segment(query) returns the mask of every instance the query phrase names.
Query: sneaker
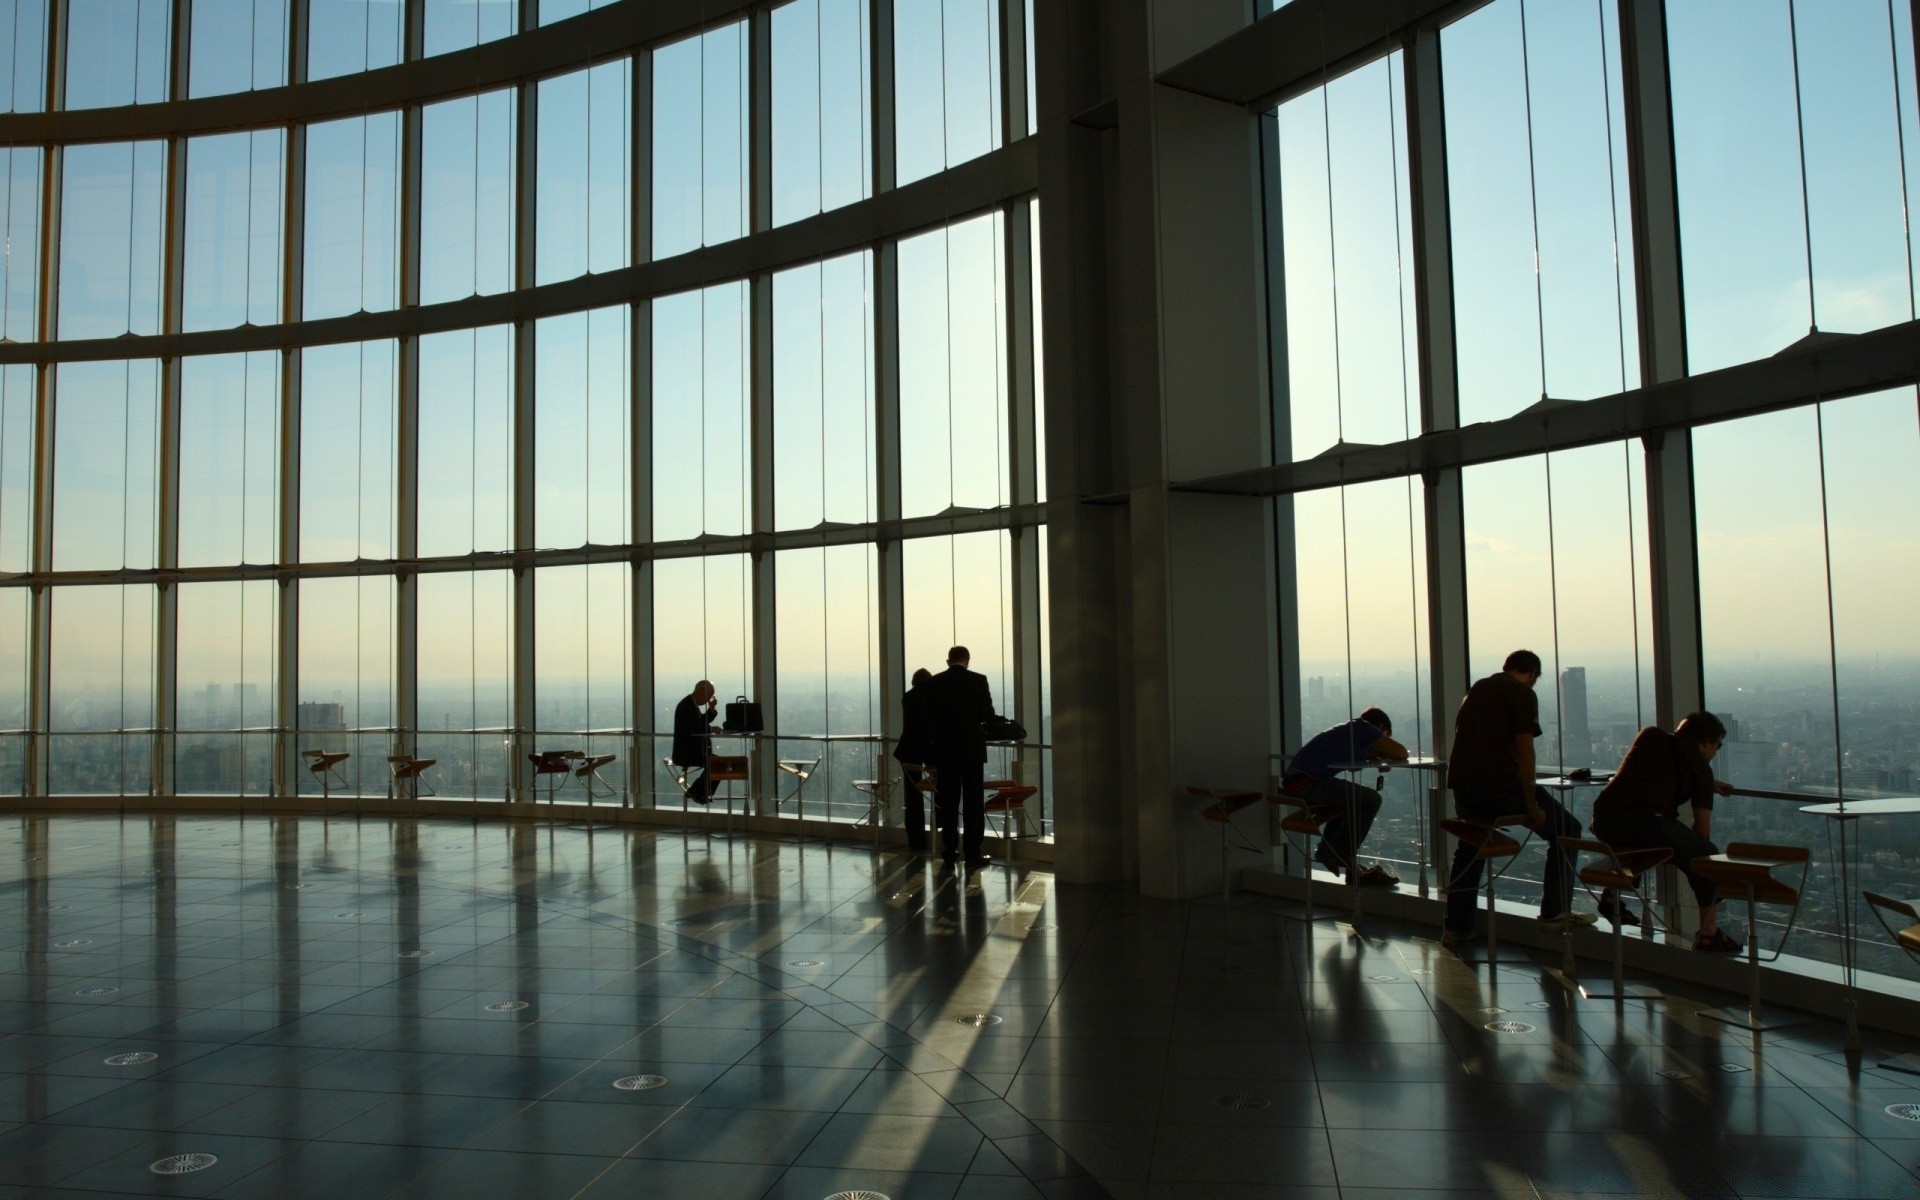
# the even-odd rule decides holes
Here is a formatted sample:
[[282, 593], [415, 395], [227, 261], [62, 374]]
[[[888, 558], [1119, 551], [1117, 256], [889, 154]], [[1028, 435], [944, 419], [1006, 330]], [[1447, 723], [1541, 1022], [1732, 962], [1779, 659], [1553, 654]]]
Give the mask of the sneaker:
[[1378, 865], [1370, 865], [1360, 870], [1354, 881], [1360, 887], [1390, 888], [1397, 887], [1400, 881], [1397, 877]]
[[1474, 929], [1463, 932], [1447, 929], [1442, 932], [1440, 943], [1442, 947], [1450, 949], [1456, 948], [1473, 940], [1476, 935]]
[[1559, 932], [1574, 928], [1591, 926], [1597, 923], [1598, 918], [1595, 914], [1568, 910], [1553, 917], [1542, 917], [1538, 919], [1541, 927], [1554, 932]]
[[1642, 924], [1641, 917], [1616, 896], [1609, 895], [1601, 898], [1598, 907], [1599, 915], [1606, 917], [1613, 925], [1625, 927], [1638, 927]]

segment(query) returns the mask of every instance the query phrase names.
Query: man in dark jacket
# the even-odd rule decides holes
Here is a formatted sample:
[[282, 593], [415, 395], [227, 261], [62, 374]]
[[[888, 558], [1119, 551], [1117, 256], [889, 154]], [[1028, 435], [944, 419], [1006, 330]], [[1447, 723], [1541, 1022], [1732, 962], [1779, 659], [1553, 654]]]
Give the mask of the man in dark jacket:
[[[953, 646], [948, 653], [948, 669], [927, 681], [927, 729], [932, 762], [938, 772], [934, 818], [942, 836], [944, 861], [951, 867], [963, 854], [966, 866], [983, 866], [990, 862], [981, 851], [984, 835], [984, 766], [987, 755], [983, 722], [996, 716], [986, 676], [969, 671], [970, 653], [965, 646]], [[956, 825], [964, 825], [964, 838], [957, 833]]]
[[709, 804], [716, 785], [710, 776], [709, 761], [712, 751], [711, 726], [716, 717], [715, 687], [710, 681], [700, 680], [689, 695], [680, 700], [674, 713], [674, 734], [671, 757], [673, 763], [685, 769], [688, 780], [686, 787], [687, 798], [697, 804]]
[[900, 734], [893, 757], [902, 765], [905, 787], [903, 802], [905, 825], [909, 849], [924, 853], [929, 847], [922, 782], [932, 758], [927, 709], [930, 692], [926, 685], [933, 677], [929, 670], [920, 667], [912, 675], [912, 686], [901, 696], [902, 721]]

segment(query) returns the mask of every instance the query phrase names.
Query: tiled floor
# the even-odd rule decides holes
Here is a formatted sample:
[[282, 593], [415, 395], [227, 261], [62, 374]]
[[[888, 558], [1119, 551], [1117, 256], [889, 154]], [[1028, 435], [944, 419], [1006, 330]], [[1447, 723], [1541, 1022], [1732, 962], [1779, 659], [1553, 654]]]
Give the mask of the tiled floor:
[[[956, 878], [899, 853], [560, 825], [205, 817], [0, 819], [0, 1200], [21, 1196], [784, 1198], [815, 1200], [859, 1188], [895, 1199], [1190, 1198], [1643, 1195], [1910, 1198], [1920, 1194], [1920, 1126], [1885, 1109], [1920, 1102], [1920, 1079], [1846, 1061], [1828, 1025], [1751, 1039], [1692, 1014], [1718, 997], [1646, 1005], [1574, 1004], [1536, 969], [1475, 974], [1415, 929], [1375, 921], [1363, 937], [1283, 919], [1273, 901], [1228, 908], [1144, 900], [1125, 887], [1058, 887], [1047, 873], [992, 869]], [[149, 1166], [176, 1153], [217, 1159], [196, 1173], [162, 1177]]]

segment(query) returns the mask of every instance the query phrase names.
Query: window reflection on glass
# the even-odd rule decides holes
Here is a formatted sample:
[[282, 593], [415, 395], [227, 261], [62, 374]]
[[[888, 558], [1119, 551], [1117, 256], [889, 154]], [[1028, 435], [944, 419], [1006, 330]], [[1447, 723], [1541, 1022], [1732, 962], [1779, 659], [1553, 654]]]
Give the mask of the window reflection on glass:
[[32, 341], [37, 338], [41, 188], [42, 152], [36, 148], [0, 148], [0, 241], [0, 337], [18, 342]]
[[544, 25], [579, 15], [613, 2], [613, 0], [538, 0], [539, 22]]
[[1445, 109], [1461, 424], [1510, 416], [1547, 397], [1577, 400], [1622, 391], [1638, 385], [1638, 351], [1616, 0], [1584, 5], [1500, 0], [1444, 28], [1441, 41], [1448, 88]]
[[901, 513], [908, 517], [940, 512], [951, 506], [986, 509], [1010, 504], [1004, 287], [1004, 216], [997, 212], [900, 241], [898, 253], [900, 363]]
[[931, 175], [996, 149], [1001, 143], [1001, 111], [998, 6], [993, 0], [896, 0], [894, 15], [895, 95], [897, 131], [896, 181], [901, 185]]
[[511, 493], [514, 460], [513, 405], [514, 330], [510, 325], [426, 335], [420, 338], [418, 551], [423, 557], [511, 549], [513, 536]]
[[519, 28], [519, 6], [516, 0], [424, 0], [424, 52], [429, 56], [467, 48], [512, 35]]
[[397, 349], [392, 341], [311, 347], [302, 352], [300, 512], [300, 561], [318, 562], [392, 558], [395, 546], [396, 410]]
[[798, 0], [773, 10], [771, 19], [773, 224], [784, 224], [865, 198], [870, 192], [868, 97], [870, 93], [868, 7], [866, 0]]
[[749, 231], [749, 37], [746, 21], [653, 49], [653, 258], [662, 258], [743, 236]]
[[186, 358], [181, 364], [179, 563], [186, 568], [277, 561], [278, 462], [280, 429], [280, 354], [271, 351], [248, 354]]
[[1284, 243], [1288, 381], [1285, 414], [1294, 460], [1311, 458], [1342, 442], [1379, 444], [1404, 440], [1419, 430], [1404, 97], [1401, 56], [1397, 52], [1283, 104], [1277, 111], [1281, 222]]
[[0, 0], [0, 27], [8, 31], [6, 49], [0, 52], [0, 112], [39, 112], [45, 108], [48, 0]]
[[775, 528], [810, 528], [825, 520], [850, 523], [872, 522], [875, 515], [874, 381], [872, 352], [872, 254], [862, 252], [778, 273], [773, 281]]
[[510, 572], [491, 571], [468, 574], [426, 574], [418, 577], [417, 710], [419, 756], [437, 759], [430, 781], [442, 794], [499, 797], [506, 793], [510, 754], [503, 731], [512, 726], [513, 588]]
[[742, 281], [653, 300], [653, 537], [662, 541], [747, 532], [750, 515], [749, 368], [749, 287]]
[[278, 321], [281, 301], [282, 219], [284, 208], [284, 130], [273, 129], [190, 140], [187, 153], [182, 327], [187, 330], [229, 328], [244, 324], [267, 325]]
[[743, 555], [725, 555], [703, 558], [661, 559], [654, 562], [654, 672], [653, 729], [670, 735], [674, 708], [700, 679], [711, 680], [721, 701], [752, 692], [751, 587], [749, 558]]
[[972, 671], [988, 676], [997, 711], [1011, 712], [1014, 700], [1010, 538], [1002, 531], [985, 532], [912, 539], [902, 542], [905, 667], [909, 673], [922, 666], [937, 673], [945, 668], [948, 649], [957, 644], [969, 647]]
[[[622, 59], [540, 81], [538, 94], [537, 233], [535, 242], [537, 282], [544, 283], [626, 267], [630, 261], [632, 61]], [[684, 96], [674, 102], [685, 107]]]
[[[298, 706], [296, 712], [298, 748], [349, 752], [353, 757], [335, 769], [347, 780], [346, 791], [384, 791], [388, 776], [384, 755], [390, 753], [391, 735], [385, 732], [394, 719], [394, 580], [389, 576], [305, 579], [299, 582]], [[323, 786], [302, 766], [297, 772], [301, 794], [320, 794]]]
[[631, 392], [629, 368], [631, 310], [625, 305], [544, 319], [535, 328], [535, 546], [568, 547], [590, 544], [614, 545], [630, 541], [630, 490]]
[[422, 111], [420, 302], [428, 304], [505, 291], [512, 287], [514, 260], [515, 92], [507, 89], [426, 106]]
[[36, 371], [31, 364], [0, 364], [0, 571], [23, 572], [32, 568], [33, 506], [35, 469], [34, 446], [37, 424]]
[[272, 745], [265, 733], [243, 736], [231, 731], [269, 730], [275, 725], [276, 695], [277, 583], [268, 580], [181, 584], [178, 596], [176, 706], [175, 788], [182, 794], [260, 793], [270, 790]]
[[[862, 741], [823, 741], [819, 738], [877, 734], [885, 725], [880, 707], [878, 666], [877, 555], [873, 545], [851, 545], [783, 551], [775, 556], [778, 710], [767, 714], [781, 737], [777, 755], [782, 760], [820, 761], [804, 791], [809, 815], [848, 815], [865, 798], [851, 789], [854, 779], [871, 778], [880, 745]], [[792, 780], [783, 779], [783, 793], [792, 792]]]
[[627, 563], [615, 563], [543, 568], [535, 573], [535, 727], [543, 732], [583, 734], [595, 730], [623, 730], [631, 727], [631, 691], [632, 569]]
[[149, 585], [60, 587], [50, 594], [51, 622], [49, 657], [49, 784], [55, 794], [138, 794], [148, 792], [151, 781], [154, 746], [151, 734], [118, 732], [151, 730], [154, 717], [155, 590]]
[[1035, 199], [1024, 202], [1021, 206], [1031, 223], [1030, 281], [1031, 341], [1033, 361], [1033, 423], [1035, 486], [1035, 500], [1044, 502], [1048, 495], [1045, 368], [1041, 257], [1041, 223], [1040, 202]]
[[108, 107], [165, 101], [168, 97], [171, 49], [172, 7], [168, 0], [68, 0], [66, 26], [65, 108], [73, 109]]
[[1771, 355], [1817, 328], [1826, 332], [1859, 332], [1909, 319], [1913, 312], [1912, 248], [1905, 219], [1912, 191], [1901, 155], [1917, 124], [1913, 104], [1911, 15], [1904, 4], [1767, 0], [1738, 4], [1675, 0], [1667, 6], [1690, 370], [1699, 372]]
[[196, 97], [274, 87], [286, 84], [289, 58], [287, 19], [288, 0], [191, 0], [190, 95]]
[[398, 113], [385, 113], [317, 124], [307, 129], [307, 172], [304, 318], [311, 319], [390, 309], [397, 303], [397, 236], [398, 232], [400, 127]]
[[31, 630], [31, 591], [23, 588], [0, 589], [0, 730], [13, 731], [26, 729], [29, 725], [30, 690], [29, 685]]
[[61, 364], [56, 370], [57, 403], [55, 408], [53, 566], [60, 570], [147, 568], [156, 565], [157, 533], [159, 364], [151, 360]]
[[407, 5], [401, 0], [309, 0], [308, 78], [316, 80], [394, 65], [403, 59]]
[[115, 337], [126, 333], [149, 334], [160, 333], [166, 144], [153, 141], [68, 146], [63, 155], [60, 243], [59, 336], [66, 339]]

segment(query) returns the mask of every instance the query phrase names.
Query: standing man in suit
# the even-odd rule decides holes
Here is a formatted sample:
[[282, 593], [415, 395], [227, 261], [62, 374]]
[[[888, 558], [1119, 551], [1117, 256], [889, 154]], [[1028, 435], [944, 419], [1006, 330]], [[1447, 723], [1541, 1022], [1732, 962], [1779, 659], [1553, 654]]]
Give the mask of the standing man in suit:
[[[928, 729], [933, 764], [938, 772], [935, 806], [936, 823], [942, 836], [944, 861], [950, 867], [963, 857], [966, 867], [986, 866], [990, 861], [982, 852], [984, 829], [984, 766], [986, 759], [986, 737], [981, 723], [996, 716], [986, 676], [969, 671], [970, 653], [965, 646], [953, 646], [948, 653], [948, 670], [932, 677], [924, 686], [931, 692], [927, 703]], [[964, 838], [956, 826], [964, 826]]]
[[910, 850], [924, 853], [929, 846], [924, 800], [921, 786], [923, 777], [932, 759], [927, 707], [932, 692], [926, 686], [933, 677], [929, 670], [920, 667], [912, 675], [912, 686], [902, 696], [902, 726], [893, 757], [901, 764], [906, 785], [903, 803], [907, 839]]
[[[696, 804], [709, 804], [715, 787], [709, 767], [712, 749], [711, 726], [716, 717], [717, 708], [714, 685], [710, 681], [700, 680], [689, 695], [679, 701], [674, 714], [674, 734], [671, 757], [673, 763], [685, 769], [689, 779], [686, 789], [687, 798]], [[692, 778], [697, 768], [698, 779]]]

